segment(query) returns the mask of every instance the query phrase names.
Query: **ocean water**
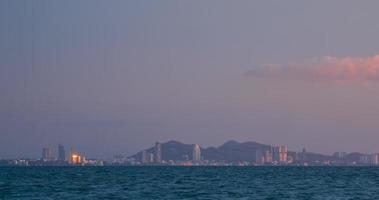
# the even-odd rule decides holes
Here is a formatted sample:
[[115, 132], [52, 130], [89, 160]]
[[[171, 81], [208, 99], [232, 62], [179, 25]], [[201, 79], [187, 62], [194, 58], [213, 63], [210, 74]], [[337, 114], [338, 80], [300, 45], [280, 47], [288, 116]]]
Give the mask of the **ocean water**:
[[371, 167], [25, 167], [0, 167], [0, 199], [117, 199], [240, 199], [349, 199], [379, 199], [379, 168]]

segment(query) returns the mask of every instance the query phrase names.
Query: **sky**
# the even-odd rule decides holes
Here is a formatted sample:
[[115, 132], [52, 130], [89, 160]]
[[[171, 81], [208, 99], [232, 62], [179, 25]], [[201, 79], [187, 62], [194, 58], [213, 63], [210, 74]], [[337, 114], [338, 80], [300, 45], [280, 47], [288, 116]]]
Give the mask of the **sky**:
[[193, 1], [118, 1], [84, 0], [52, 1], [48, 0], [22, 1], [2, 0], [0, 7], [0, 158], [40, 157], [42, 147], [49, 147], [55, 151], [58, 144], [63, 144], [67, 150], [73, 149], [89, 157], [108, 158], [121, 153], [130, 155], [159, 141], [177, 140], [186, 143], [197, 143], [204, 147], [217, 146], [228, 140], [253, 141], [275, 145], [287, 145], [290, 150], [299, 151], [304, 147], [309, 151], [331, 154], [337, 151], [370, 153], [379, 152], [379, 45], [378, 41], [379, 29], [379, 1], [332, 0], [308, 1], [297, 0], [279, 1], [270, 0], [258, 1], [225, 1], [221, 0]]

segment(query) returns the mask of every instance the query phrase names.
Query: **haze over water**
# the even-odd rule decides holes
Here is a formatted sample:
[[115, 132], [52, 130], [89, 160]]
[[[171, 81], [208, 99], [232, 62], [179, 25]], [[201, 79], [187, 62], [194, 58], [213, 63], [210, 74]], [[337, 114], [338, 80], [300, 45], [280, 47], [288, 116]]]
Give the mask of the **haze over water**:
[[330, 154], [337, 151], [372, 153], [379, 152], [378, 138], [379, 98], [379, 47], [377, 43], [379, 14], [377, 10], [379, 2], [346, 0], [305, 2], [296, 0], [282, 1], [94, 1], [20, 1], [2, 0], [0, 7], [0, 158], [39, 157], [42, 147], [56, 148], [59, 143], [83, 153], [89, 157], [109, 158], [118, 153], [132, 154], [151, 145], [156, 141], [176, 140], [191, 144], [199, 144], [203, 147], [216, 146], [231, 139], [239, 141], [255, 141], [267, 144], [286, 145], [292, 150], [299, 151], [304, 147], [310, 151]]

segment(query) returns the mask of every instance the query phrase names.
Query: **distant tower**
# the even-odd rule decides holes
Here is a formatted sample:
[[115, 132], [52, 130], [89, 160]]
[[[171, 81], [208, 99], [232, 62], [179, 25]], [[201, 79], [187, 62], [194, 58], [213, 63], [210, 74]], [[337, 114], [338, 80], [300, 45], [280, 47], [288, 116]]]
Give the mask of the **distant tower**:
[[287, 159], [288, 151], [286, 146], [280, 146], [279, 149], [279, 162], [286, 163], [287, 161]]
[[61, 161], [65, 161], [66, 159], [66, 153], [63, 145], [59, 145], [58, 148], [58, 160]]
[[262, 164], [264, 161], [264, 156], [262, 150], [263, 149], [256, 149], [255, 154], [255, 163], [258, 164]]
[[85, 158], [81, 155], [78, 153], [72, 151], [70, 155], [69, 163], [73, 165], [81, 165], [84, 161], [85, 163]]
[[148, 161], [147, 154], [146, 150], [143, 150], [141, 153], [141, 162], [143, 163], [147, 163]]
[[266, 150], [265, 153], [264, 158], [264, 162], [267, 163], [272, 163], [273, 162], [273, 158], [272, 153], [270, 150]]
[[301, 161], [304, 162], [307, 160], [306, 154], [307, 154], [306, 150], [304, 147], [301, 154]]
[[284, 163], [288, 162], [287, 161], [287, 159], [288, 151], [286, 146], [279, 146], [277, 147], [273, 147], [272, 150], [273, 157], [273, 161]]
[[42, 160], [45, 161], [50, 161], [51, 159], [51, 152], [49, 148], [43, 148], [42, 151]]
[[154, 161], [154, 154], [153, 153], [149, 153], [148, 152], [147, 157], [149, 163], [153, 163]]
[[192, 160], [196, 162], [201, 160], [201, 149], [199, 145], [198, 144], [194, 144], [193, 146], [192, 159]]
[[272, 151], [271, 149], [272, 155], [272, 161], [280, 162], [278, 161], [280, 161], [280, 157], [279, 153], [280, 155], [279, 151], [279, 147], [272, 147]]
[[154, 150], [154, 159], [155, 163], [161, 163], [162, 161], [162, 153], [161, 144], [158, 142], [156, 142]]

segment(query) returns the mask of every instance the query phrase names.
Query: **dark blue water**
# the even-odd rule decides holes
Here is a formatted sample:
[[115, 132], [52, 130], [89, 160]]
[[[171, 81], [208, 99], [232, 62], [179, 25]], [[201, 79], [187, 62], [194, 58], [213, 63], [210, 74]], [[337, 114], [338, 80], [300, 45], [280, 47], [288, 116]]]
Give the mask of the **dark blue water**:
[[369, 167], [84, 167], [44, 167], [14, 168], [0, 167], [0, 199], [334, 199], [379, 199], [379, 168]]

